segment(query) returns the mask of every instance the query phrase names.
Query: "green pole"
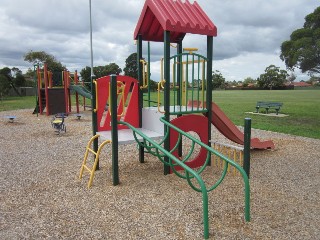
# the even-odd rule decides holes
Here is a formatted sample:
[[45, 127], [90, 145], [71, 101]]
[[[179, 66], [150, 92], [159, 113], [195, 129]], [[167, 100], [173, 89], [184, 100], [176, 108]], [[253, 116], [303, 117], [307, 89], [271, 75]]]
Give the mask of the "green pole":
[[[138, 72], [138, 76], [139, 86], [143, 86], [143, 75], [144, 73], [143, 68], [143, 64], [139, 61], [143, 59], [142, 54], [142, 46], [143, 48], [142, 39], [142, 35], [138, 35], [137, 44], [137, 54]], [[138, 96], [139, 114], [139, 127], [142, 127], [142, 117], [143, 99], [143, 94], [142, 89], [139, 88], [138, 92]], [[139, 145], [139, 159], [140, 163], [144, 163], [144, 147], [141, 145]]]
[[[177, 69], [176, 67], [177, 75], [177, 84], [179, 87], [178, 91], [177, 92], [177, 104], [180, 108], [181, 110], [182, 106], [182, 98], [183, 94], [182, 93], [183, 89], [182, 76], [182, 66], [181, 61], [182, 63], [182, 57], [181, 55], [183, 50], [182, 45], [182, 39], [179, 39], [179, 41], [177, 45], [177, 54], [179, 55], [178, 60]], [[182, 141], [181, 141], [178, 148], [178, 156], [182, 157], [182, 146], [183, 148]], [[182, 115], [182, 114], [177, 115], [177, 117], [183, 116]]]
[[111, 103], [109, 107], [111, 107], [111, 127], [112, 147], [112, 169], [113, 181], [113, 185], [117, 185], [119, 184], [119, 180], [118, 153], [118, 136], [117, 115], [117, 80], [116, 75], [111, 75], [110, 83], [111, 93]]
[[251, 135], [251, 118], [245, 118], [244, 129], [244, 154], [243, 167], [249, 179], [250, 173], [250, 151], [251, 145], [250, 147]]
[[[92, 97], [91, 101], [92, 117], [92, 133], [94, 137], [96, 135], [98, 130], [97, 123], [97, 113], [95, 110], [99, 106], [96, 106], [96, 91], [94, 83], [93, 83], [95, 79], [95, 75], [91, 75], [91, 91]], [[98, 150], [98, 138], [96, 138], [93, 142], [93, 149], [96, 153]], [[99, 170], [99, 160], [96, 167], [96, 170]]]
[[[164, 103], [165, 119], [166, 121], [170, 121], [170, 31], [164, 31], [164, 78], [166, 82], [165, 81], [164, 96]], [[164, 143], [164, 148], [168, 151], [170, 151], [170, 134], [166, 139]], [[170, 172], [170, 168], [169, 166], [165, 164], [164, 167], [164, 173], [165, 175], [169, 173]], [[169, 162], [169, 161], [168, 157], [164, 157], [164, 161]], [[168, 131], [166, 127], [164, 125], [164, 133], [166, 134], [167, 130]]]
[[178, 63], [176, 68], [177, 74], [177, 84], [179, 87], [178, 91], [177, 92], [177, 105], [181, 107], [182, 103], [182, 84], [182, 79], [181, 73], [182, 69], [181, 64], [182, 60], [182, 56], [179, 54], [182, 54], [182, 41], [180, 38], [179, 41], [177, 45], [177, 54], [179, 55], [178, 59]]
[[147, 81], [148, 87], [148, 107], [151, 107], [151, 104], [150, 100], [151, 96], [150, 89], [150, 75], [151, 77], [150, 68], [151, 59], [150, 56], [150, 41], [148, 41], [148, 60], [147, 64], [148, 72], [148, 83]]
[[[207, 85], [206, 94], [206, 105], [207, 109], [208, 127], [208, 146], [211, 147], [211, 121], [213, 116], [212, 115], [212, 71], [213, 51], [213, 37], [211, 36], [207, 36], [207, 82], [206, 87]], [[210, 167], [211, 163], [211, 159], [208, 164]]]

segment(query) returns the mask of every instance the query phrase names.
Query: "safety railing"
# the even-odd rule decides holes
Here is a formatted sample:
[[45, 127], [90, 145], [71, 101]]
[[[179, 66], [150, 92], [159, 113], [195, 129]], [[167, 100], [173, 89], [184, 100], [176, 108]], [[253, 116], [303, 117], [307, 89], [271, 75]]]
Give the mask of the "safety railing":
[[[119, 121], [119, 124], [123, 124], [130, 128], [133, 132], [134, 137], [139, 145], [145, 148], [146, 151], [155, 156], [164, 164], [171, 167], [172, 171], [179, 177], [187, 180], [188, 183], [192, 189], [202, 194], [203, 212], [204, 234], [205, 239], [209, 238], [208, 202], [208, 193], [216, 188], [223, 180], [227, 173], [228, 165], [232, 166], [239, 171], [243, 179], [244, 185], [245, 218], [246, 221], [250, 221], [250, 187], [248, 178], [246, 173], [241, 166], [207, 145], [173, 125], [162, 117], [160, 121], [164, 123], [168, 133], [171, 128], [179, 133], [178, 140], [174, 147], [169, 151], [164, 148], [161, 144], [156, 142], [131, 125], [125, 122]], [[218, 156], [221, 160], [225, 162], [223, 171], [220, 178], [211, 186], [208, 188], [200, 175], [208, 164], [211, 154]], [[189, 159], [194, 148], [195, 144], [197, 144], [206, 149], [208, 152], [207, 158], [205, 164], [197, 171], [189, 167], [185, 162]], [[181, 160], [174, 156], [171, 152], [175, 151], [182, 140], [182, 136], [192, 141], [191, 142], [191, 149], [185, 158]], [[176, 165], [182, 168], [184, 172], [179, 172], [175, 170]], [[139, 140], [138, 136], [142, 137], [143, 141]], [[195, 180], [197, 184], [194, 183]]]
[[[203, 113], [208, 110], [204, 108], [187, 108], [188, 101], [197, 101], [202, 102], [206, 101], [206, 92], [207, 82], [206, 78], [207, 62], [207, 58], [199, 54], [192, 52], [198, 50], [195, 48], [189, 48], [184, 50], [189, 52], [181, 53], [170, 57], [170, 62], [171, 68], [170, 75], [170, 79], [164, 79], [164, 61], [165, 60], [161, 59], [161, 79], [159, 83], [158, 90], [158, 104], [160, 110], [160, 101], [161, 103], [160, 92], [161, 90], [166, 91], [170, 91], [170, 104], [172, 107], [169, 114], [174, 115], [190, 113]], [[170, 81], [170, 90], [164, 88], [164, 82]]]

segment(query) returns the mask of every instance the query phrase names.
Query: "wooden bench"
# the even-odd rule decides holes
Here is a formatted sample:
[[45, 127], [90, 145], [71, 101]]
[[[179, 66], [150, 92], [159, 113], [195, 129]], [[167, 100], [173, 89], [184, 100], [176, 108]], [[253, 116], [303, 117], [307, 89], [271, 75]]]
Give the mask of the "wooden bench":
[[259, 109], [262, 108], [264, 108], [265, 109], [267, 114], [268, 114], [270, 109], [275, 109], [276, 113], [277, 116], [279, 112], [281, 107], [282, 107], [283, 103], [277, 102], [270, 102], [258, 101], [256, 105], [256, 113], [259, 113]]

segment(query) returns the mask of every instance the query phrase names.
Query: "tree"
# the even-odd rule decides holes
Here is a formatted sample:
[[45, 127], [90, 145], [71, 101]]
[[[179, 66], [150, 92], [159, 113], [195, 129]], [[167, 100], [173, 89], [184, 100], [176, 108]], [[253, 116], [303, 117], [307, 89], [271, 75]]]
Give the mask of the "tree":
[[[96, 78], [101, 78], [99, 77], [107, 76], [113, 74], [119, 75], [122, 71], [122, 69], [115, 63], [110, 63], [110, 64], [103, 66], [99, 66], [93, 67], [93, 72]], [[86, 67], [81, 70], [80, 73], [81, 77], [84, 82], [90, 83], [91, 81], [91, 67], [86, 66]]]
[[263, 88], [267, 88], [271, 90], [275, 88], [277, 88], [283, 86], [286, 81], [288, 74], [286, 70], [280, 70], [280, 68], [275, 66], [276, 65], [271, 65], [265, 69], [265, 73], [260, 75], [260, 76], [257, 80], [258, 85]]
[[[17, 87], [19, 87], [24, 86], [26, 81], [23, 75], [22, 74], [21, 70], [18, 70], [20, 69], [14, 67], [11, 69], [7, 67], [0, 69], [0, 75], [1, 75], [5, 78], [9, 85], [9, 89], [10, 89], [10, 85], [12, 87], [18, 96], [22, 96], [21, 95], [17, 89]], [[5, 90], [4, 94], [6, 92]], [[6, 87], [6, 84], [5, 85]]]
[[291, 83], [292, 84], [296, 78], [296, 76], [292, 71], [291, 74], [287, 77], [287, 81]]
[[11, 75], [13, 78], [13, 83], [15, 87], [24, 87], [26, 83], [26, 80], [23, 74], [22, 75], [22, 71], [18, 68], [14, 67], [11, 70]]
[[320, 78], [319, 77], [311, 76], [309, 80], [307, 81], [306, 82], [314, 86], [320, 86]]
[[137, 53], [131, 53], [133, 54], [129, 55], [125, 62], [126, 64], [124, 70], [124, 74], [127, 76], [134, 77], [132, 78], [138, 79], [138, 70], [137, 57]]
[[251, 84], [255, 84], [256, 82], [256, 80], [252, 79], [254, 78], [248, 77], [244, 79], [243, 83], [243, 87], [248, 87], [250, 83]]
[[220, 88], [224, 88], [225, 86], [225, 79], [221, 73], [220, 71], [216, 70], [214, 72], [213, 70], [212, 79], [212, 85], [213, 89]]
[[24, 61], [26, 61], [32, 63], [33, 65], [47, 63], [48, 69], [49, 71], [54, 72], [60, 72], [67, 69], [66, 68], [66, 67], [61, 64], [61, 62], [57, 61], [55, 57], [54, 56], [43, 51], [38, 51], [34, 52], [31, 50], [24, 55]]
[[282, 43], [281, 48], [281, 53], [280, 57], [285, 63], [288, 69], [292, 70], [295, 68], [299, 68], [303, 73], [306, 72], [310, 75], [313, 73], [320, 74], [320, 7], [318, 7], [310, 14], [305, 17], [305, 22], [303, 28], [293, 31], [290, 37], [290, 40]]
[[10, 83], [7, 78], [7, 77], [2, 74], [0, 74], [0, 91], [1, 101], [3, 98], [3, 96], [7, 94], [11, 86], [10, 87]]

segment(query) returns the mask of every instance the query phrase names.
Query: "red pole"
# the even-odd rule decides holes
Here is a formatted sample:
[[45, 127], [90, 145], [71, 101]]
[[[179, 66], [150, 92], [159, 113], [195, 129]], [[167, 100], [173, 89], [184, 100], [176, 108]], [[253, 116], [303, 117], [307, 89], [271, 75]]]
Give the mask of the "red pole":
[[[77, 91], [76, 93], [76, 105], [77, 113], [79, 113], [79, 97]], [[78, 82], [77, 69], [74, 74], [74, 80], [76, 85], [78, 85]]]
[[69, 106], [68, 101], [69, 100], [68, 93], [68, 75], [67, 71], [63, 71], [63, 79], [64, 77], [63, 81], [64, 85], [65, 99], [65, 110], [67, 114], [68, 112], [68, 104]]
[[67, 73], [68, 77], [67, 84], [68, 82], [67, 88], [68, 96], [69, 108], [69, 112], [71, 112], [71, 96], [69, 87], [70, 85], [70, 81], [71, 83], [70, 78], [70, 72], [68, 71]]
[[38, 87], [38, 90], [37, 88], [38, 93], [39, 112], [41, 115], [43, 112], [42, 100], [41, 89], [42, 82], [41, 79], [41, 71], [39, 65], [37, 69], [37, 73], [38, 79], [37, 77], [38, 85], [37, 83]]
[[48, 97], [48, 74], [47, 65], [48, 64], [44, 63], [44, 74], [45, 90], [46, 106], [46, 115], [49, 116], [50, 114], [49, 104]]
[[48, 71], [48, 76], [49, 80], [48, 78], [49, 86], [49, 88], [52, 88], [52, 75], [53, 75], [51, 71]]

